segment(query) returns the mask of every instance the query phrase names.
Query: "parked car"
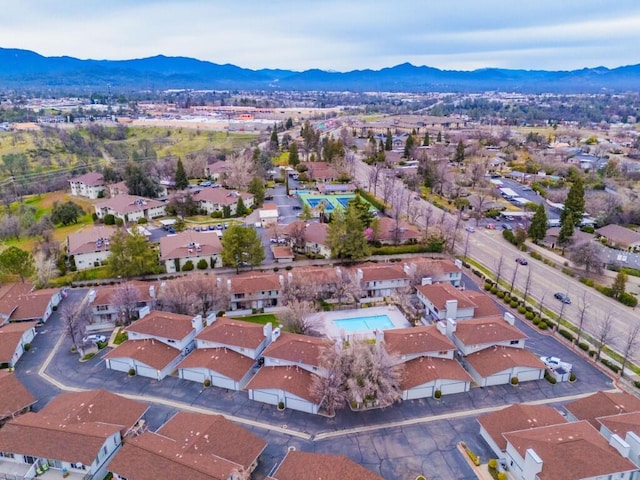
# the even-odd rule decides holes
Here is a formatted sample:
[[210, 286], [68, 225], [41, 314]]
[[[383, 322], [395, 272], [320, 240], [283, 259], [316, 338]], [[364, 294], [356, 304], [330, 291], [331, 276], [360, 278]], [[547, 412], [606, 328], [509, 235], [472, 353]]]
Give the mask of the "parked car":
[[495, 224], [491, 223], [490, 223], [486, 225], [486, 229], [494, 230], [496, 228]]
[[218, 223], [216, 225], [216, 229], [220, 230], [224, 229], [223, 228], [222, 224]]
[[521, 265], [525, 266], [528, 265], [528, 261], [524, 258], [522, 257], [518, 257], [517, 259], [516, 257], [516, 262]]
[[475, 232], [475, 230], [473, 226], [468, 225], [468, 226], [465, 227], [465, 229], [466, 231], [471, 233]]
[[298, 205], [294, 205], [293, 208], [293, 210], [301, 210], [302, 208], [302, 207]]
[[86, 336], [82, 339], [84, 343], [90, 343], [88, 342], [97, 343], [103, 343], [107, 340], [105, 336], [97, 334], [93, 334], [91, 335]]
[[556, 292], [554, 295], [555, 298], [559, 300], [563, 303], [567, 304], [571, 304], [571, 301], [569, 297], [565, 294], [561, 292]]
[[506, 230], [512, 230], [512, 226], [506, 223], [503, 223], [502, 226], [503, 229]]
[[209, 181], [204, 181], [206, 182], [201, 182], [199, 185], [203, 187], [209, 187], [213, 184]]
[[209, 225], [208, 228], [208, 230], [215, 230], [215, 226], [213, 225]]

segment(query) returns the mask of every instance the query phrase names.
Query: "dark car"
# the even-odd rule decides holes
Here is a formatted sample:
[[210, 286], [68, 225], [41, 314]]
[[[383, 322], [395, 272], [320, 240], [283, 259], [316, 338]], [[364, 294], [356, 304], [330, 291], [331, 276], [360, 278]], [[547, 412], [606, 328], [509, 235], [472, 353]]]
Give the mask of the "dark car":
[[302, 207], [298, 205], [294, 205], [292, 208], [294, 209], [292, 210], [301, 210], [302, 208]]
[[506, 223], [503, 223], [502, 226], [503, 229], [506, 230], [511, 230], [513, 229], [512, 226]]
[[525, 258], [519, 257], [517, 259], [516, 257], [516, 262], [521, 265], [525, 266], [528, 265], [528, 261]]
[[569, 297], [565, 294], [561, 292], [556, 292], [554, 295], [555, 298], [566, 304], [571, 304], [571, 301]]

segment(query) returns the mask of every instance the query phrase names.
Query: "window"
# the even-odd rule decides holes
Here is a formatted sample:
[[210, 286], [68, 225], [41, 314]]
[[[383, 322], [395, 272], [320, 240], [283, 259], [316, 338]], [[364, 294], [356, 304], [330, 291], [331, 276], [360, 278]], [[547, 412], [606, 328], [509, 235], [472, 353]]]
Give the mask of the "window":
[[514, 340], [510, 341], [511, 346], [512, 345], [516, 345], [519, 344], [519, 340]]
[[0, 451], [0, 458], [14, 458], [14, 454], [13, 453], [5, 452]]
[[106, 455], [107, 455], [108, 451], [108, 449], [106, 445], [103, 448], [103, 454]]

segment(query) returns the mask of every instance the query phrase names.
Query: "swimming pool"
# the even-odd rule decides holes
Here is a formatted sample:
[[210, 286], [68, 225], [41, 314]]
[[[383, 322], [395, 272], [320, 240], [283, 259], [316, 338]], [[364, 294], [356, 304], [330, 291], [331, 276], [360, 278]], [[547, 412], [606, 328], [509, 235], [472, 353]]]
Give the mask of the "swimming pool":
[[390, 319], [388, 315], [374, 315], [376, 316], [358, 317], [334, 320], [333, 321], [334, 325], [340, 329], [349, 332], [357, 332], [377, 330], [391, 329], [395, 327], [394, 323]]

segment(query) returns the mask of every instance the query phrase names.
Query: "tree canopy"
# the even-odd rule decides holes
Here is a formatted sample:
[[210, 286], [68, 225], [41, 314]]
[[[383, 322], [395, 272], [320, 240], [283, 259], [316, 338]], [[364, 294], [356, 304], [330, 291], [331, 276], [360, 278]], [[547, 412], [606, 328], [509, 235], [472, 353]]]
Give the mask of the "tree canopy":
[[583, 214], [585, 209], [585, 199], [584, 184], [582, 178], [576, 174], [574, 180], [568, 192], [561, 215], [561, 222], [563, 222], [568, 215], [571, 214], [574, 226], [581, 224]]
[[548, 220], [545, 207], [543, 203], [539, 203], [537, 206], [536, 211], [532, 219], [528, 232], [529, 237], [535, 242], [543, 240], [546, 234]]
[[57, 202], [54, 203], [51, 214], [51, 221], [55, 224], [61, 224], [65, 226], [76, 223], [80, 217], [84, 214], [82, 207], [72, 201], [68, 201], [62, 204]]
[[120, 230], [111, 237], [110, 244], [110, 254], [107, 260], [109, 271], [112, 276], [125, 278], [139, 276], [156, 272], [158, 268], [157, 253], [143, 234], [134, 231], [130, 234]]
[[263, 180], [257, 176], [254, 176], [248, 187], [248, 192], [254, 196], [254, 205], [260, 205], [264, 202], [265, 198], [265, 186]]
[[35, 274], [35, 263], [31, 254], [14, 246], [12, 246], [0, 253], [0, 272], [3, 276], [8, 275], [12, 276], [16, 275], [20, 277], [21, 282]]
[[465, 148], [464, 144], [462, 140], [460, 140], [457, 145], [456, 148], [453, 161], [457, 163], [464, 163], [465, 157]]
[[331, 250], [331, 254], [333, 258], [339, 258], [348, 259], [354, 261], [368, 257], [370, 253], [363, 224], [359, 216], [359, 211], [354, 207], [348, 208], [344, 211], [340, 212], [334, 214], [328, 228], [327, 239], [327, 243]]
[[189, 184], [188, 178], [182, 161], [181, 159], [178, 159], [176, 167], [176, 171], [174, 179], [176, 189], [183, 190], [187, 188]]
[[160, 185], [154, 178], [150, 176], [148, 171], [141, 165], [131, 162], [130, 161], [125, 170], [125, 181], [130, 195], [134, 195], [149, 198], [156, 198], [160, 191]]
[[240, 267], [245, 266], [259, 266], [265, 258], [265, 252], [259, 236], [256, 230], [252, 228], [235, 225], [231, 225], [225, 232], [221, 240], [222, 246], [222, 260], [224, 265], [234, 267], [238, 272]]
[[292, 142], [289, 147], [289, 156], [288, 161], [289, 165], [296, 167], [300, 162], [298, 147], [296, 143], [297, 142]]

